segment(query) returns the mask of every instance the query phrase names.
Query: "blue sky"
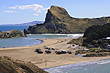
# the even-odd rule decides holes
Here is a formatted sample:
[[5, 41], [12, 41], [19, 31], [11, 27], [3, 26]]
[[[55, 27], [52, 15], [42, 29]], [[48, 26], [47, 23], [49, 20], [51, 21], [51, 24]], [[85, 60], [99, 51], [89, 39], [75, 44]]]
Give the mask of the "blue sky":
[[45, 19], [46, 13], [48, 9], [49, 7], [50, 9], [51, 5], [53, 5], [65, 8], [72, 17], [79, 18], [93, 18], [110, 16], [110, 0], [0, 0], [0, 24], [13, 24], [24, 23], [34, 21], [44, 21]]

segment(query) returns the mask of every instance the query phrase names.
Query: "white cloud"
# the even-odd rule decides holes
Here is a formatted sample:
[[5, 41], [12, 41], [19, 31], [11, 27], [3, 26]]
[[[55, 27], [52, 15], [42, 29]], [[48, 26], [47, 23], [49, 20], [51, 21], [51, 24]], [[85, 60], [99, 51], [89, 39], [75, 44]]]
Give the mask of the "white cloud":
[[43, 6], [36, 4], [32, 4], [34, 5], [26, 5], [22, 6], [24, 5], [20, 6], [19, 5], [19, 9], [25, 10], [23, 9], [34, 9], [35, 11], [40, 8], [43, 8]]
[[38, 14], [33, 14], [34, 16], [38, 16]]
[[37, 13], [41, 13], [43, 11], [48, 9], [49, 8], [45, 8], [41, 5], [37, 4], [34, 4], [30, 5], [19, 5], [21, 6], [17, 5], [13, 7], [9, 7], [9, 9], [17, 9], [17, 8], [21, 10], [31, 9], [37, 12]]
[[32, 4], [34, 5], [26, 5], [22, 6], [24, 5], [20, 6], [19, 5], [19, 9], [23, 10], [28, 9], [32, 9], [38, 13], [41, 13], [41, 9], [42, 10], [46, 8], [43, 8], [43, 6], [36, 4]]
[[9, 9], [15, 9], [19, 6], [17, 5], [13, 7], [9, 7]]
[[17, 11], [3, 11], [9, 13], [15, 12]]

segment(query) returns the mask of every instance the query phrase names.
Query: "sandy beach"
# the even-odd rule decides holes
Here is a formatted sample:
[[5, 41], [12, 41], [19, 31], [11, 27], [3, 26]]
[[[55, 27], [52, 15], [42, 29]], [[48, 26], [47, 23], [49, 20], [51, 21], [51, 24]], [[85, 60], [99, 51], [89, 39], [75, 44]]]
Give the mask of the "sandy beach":
[[[69, 38], [67, 39], [40, 39], [38, 40], [43, 40], [44, 42], [42, 44], [30, 46], [20, 47], [4, 48], [0, 48], [0, 56], [9, 56], [19, 60], [28, 61], [36, 65], [41, 68], [46, 68], [58, 66], [70, 64], [73, 64], [82, 62], [86, 62], [96, 60], [110, 58], [109, 56], [107, 57], [79, 57], [74, 55], [75, 48], [77, 48], [77, 46], [71, 47], [71, 45], [66, 43], [72, 39], [73, 38]], [[57, 54], [54, 52], [59, 50], [73, 51], [72, 52], [72, 54]], [[46, 50], [44, 46], [51, 48], [55, 48], [55, 50], [51, 50], [52, 53], [50, 54], [46, 54], [45, 51]], [[39, 54], [36, 52], [34, 51], [38, 48], [40, 48], [43, 52], [43, 54]]]

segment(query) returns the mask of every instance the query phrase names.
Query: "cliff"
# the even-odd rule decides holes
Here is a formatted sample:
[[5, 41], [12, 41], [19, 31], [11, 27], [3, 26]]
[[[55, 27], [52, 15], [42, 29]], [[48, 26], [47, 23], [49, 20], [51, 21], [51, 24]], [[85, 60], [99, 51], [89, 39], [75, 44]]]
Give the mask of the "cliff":
[[55, 6], [51, 6], [51, 7], [48, 11], [46, 15], [45, 22], [42, 24], [37, 24], [33, 26], [31, 26], [27, 29], [29, 30], [25, 30], [25, 33], [37, 34], [48, 33], [63, 33], [61, 34], [66, 33], [64, 34], [68, 33], [66, 34], [71, 33], [84, 33], [85, 30], [89, 27], [93, 25], [103, 25], [110, 22], [110, 17], [92, 18], [94, 19], [84, 18], [75, 18], [71, 17], [65, 9], [61, 7]]
[[17, 31], [13, 29], [13, 30], [8, 31], [4, 32], [0, 31], [0, 38], [8, 38], [21, 37], [26, 37], [26, 35], [24, 34], [25, 33], [20, 30]]
[[0, 59], [0, 73], [49, 73], [40, 68], [29, 62], [19, 61], [21, 60], [16, 60], [10, 57], [5, 56], [1, 56]]

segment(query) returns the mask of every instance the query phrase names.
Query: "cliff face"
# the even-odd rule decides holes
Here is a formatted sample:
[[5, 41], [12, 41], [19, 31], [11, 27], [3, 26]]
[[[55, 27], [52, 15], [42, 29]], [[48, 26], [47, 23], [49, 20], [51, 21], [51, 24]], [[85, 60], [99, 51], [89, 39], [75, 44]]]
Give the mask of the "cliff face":
[[85, 30], [89, 27], [93, 25], [103, 25], [110, 22], [110, 17], [95, 18], [91, 19], [87, 18], [81, 18], [83, 19], [79, 18], [75, 18], [71, 17], [65, 9], [61, 7], [55, 6], [51, 6], [51, 7], [48, 11], [46, 15], [45, 22], [42, 24], [37, 24], [33, 26], [30, 26], [27, 31], [25, 29], [25, 32], [32, 33], [32, 34], [47, 33], [84, 33]]
[[21, 30], [15, 31], [17, 30], [9, 30], [11, 31], [2, 32], [1, 30], [0, 34], [0, 38], [8, 38], [21, 37], [26, 37], [26, 36]]
[[18, 60], [16, 60], [10, 57], [5, 56], [1, 56], [0, 59], [0, 73], [49, 73], [40, 68], [31, 63]]

